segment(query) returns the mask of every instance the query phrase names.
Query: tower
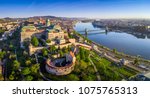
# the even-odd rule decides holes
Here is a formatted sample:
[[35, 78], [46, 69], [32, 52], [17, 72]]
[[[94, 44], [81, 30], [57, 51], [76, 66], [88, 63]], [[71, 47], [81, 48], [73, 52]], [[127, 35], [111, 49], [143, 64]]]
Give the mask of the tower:
[[48, 18], [46, 21], [46, 26], [50, 26], [50, 20]]
[[109, 29], [106, 25], [105, 29], [106, 35], [108, 33]]
[[87, 37], [88, 33], [87, 27], [85, 30], [85, 37]]

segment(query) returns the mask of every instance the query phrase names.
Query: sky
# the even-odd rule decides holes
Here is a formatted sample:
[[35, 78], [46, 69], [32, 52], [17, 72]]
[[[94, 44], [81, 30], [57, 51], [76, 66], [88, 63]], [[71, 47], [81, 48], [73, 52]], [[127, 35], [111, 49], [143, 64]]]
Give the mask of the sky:
[[78, 17], [97, 18], [150, 18], [150, 0], [0, 0], [0, 18], [8, 17], [17, 18], [23, 17], [40, 16], [50, 15], [54, 16], [67, 17]]

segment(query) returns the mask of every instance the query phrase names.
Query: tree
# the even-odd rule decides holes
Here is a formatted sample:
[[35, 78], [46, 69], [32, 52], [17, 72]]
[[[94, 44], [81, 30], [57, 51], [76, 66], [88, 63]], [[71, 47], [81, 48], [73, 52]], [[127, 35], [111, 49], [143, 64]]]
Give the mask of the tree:
[[39, 64], [35, 64], [33, 65], [32, 65], [30, 69], [31, 69], [31, 73], [33, 74], [37, 74], [40, 67]]
[[25, 80], [28, 81], [32, 81], [33, 80], [33, 76], [29, 75], [25, 77]]
[[68, 75], [69, 80], [78, 81], [79, 81], [79, 80], [78, 76], [74, 74], [69, 74], [71, 75]]
[[27, 51], [23, 51], [23, 56], [26, 58], [29, 56]]
[[10, 44], [9, 46], [10, 50], [15, 50], [15, 46], [14, 48], [13, 44]]
[[72, 36], [71, 33], [68, 33], [69, 38], [73, 38], [73, 34]]
[[86, 57], [84, 61], [87, 62], [89, 62], [90, 61], [88, 57]]
[[94, 75], [90, 74], [91, 75], [86, 75], [82, 77], [82, 80], [85, 81], [92, 81], [96, 80]]
[[26, 60], [25, 64], [28, 66], [31, 65], [31, 60]]
[[22, 70], [22, 74], [25, 75], [27, 75], [31, 73], [30, 68], [26, 67]]
[[60, 50], [62, 50], [62, 52], [67, 53], [67, 49], [68, 48], [64, 47]]
[[61, 49], [59, 52], [60, 53], [60, 57], [64, 56], [63, 55], [63, 53]]
[[12, 53], [9, 55], [9, 59], [14, 60], [16, 59], [16, 55]]
[[3, 59], [6, 53], [5, 51], [0, 51], [0, 60]]
[[88, 68], [87, 66], [86, 72], [92, 74], [96, 73], [95, 72], [94, 68], [92, 67], [94, 66], [89, 66]]
[[14, 80], [14, 76], [12, 74], [9, 76], [9, 80], [12, 80], [10, 81]]
[[32, 37], [31, 42], [33, 46], [37, 47], [39, 45], [39, 41], [38, 41], [37, 37]]
[[51, 53], [55, 53], [56, 51], [56, 47], [53, 45], [50, 46], [50, 51]]
[[0, 36], [2, 36], [2, 34], [6, 31], [1, 29], [0, 29]]
[[4, 33], [6, 31], [1, 29], [0, 28], [0, 33]]
[[52, 40], [48, 39], [47, 38], [46, 43], [51, 43], [51, 41]]
[[80, 62], [80, 68], [81, 70], [85, 70], [87, 67], [88, 66], [86, 62], [82, 60]]
[[85, 58], [84, 49], [82, 48], [80, 48], [80, 57], [83, 61]]
[[69, 52], [70, 50], [71, 52], [71, 47], [70, 46], [67, 47]]
[[43, 56], [47, 56], [48, 55], [48, 51], [44, 48], [43, 47], [42, 52]]
[[16, 60], [13, 61], [13, 66], [14, 70], [18, 70], [20, 67], [20, 62], [19, 62]]

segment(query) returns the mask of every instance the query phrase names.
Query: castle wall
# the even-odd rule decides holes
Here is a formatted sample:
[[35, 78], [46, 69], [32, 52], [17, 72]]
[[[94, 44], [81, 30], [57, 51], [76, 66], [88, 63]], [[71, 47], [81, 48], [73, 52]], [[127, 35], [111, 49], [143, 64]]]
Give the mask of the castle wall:
[[72, 66], [61, 68], [62, 67], [58, 68], [55, 68], [51, 67], [48, 65], [46, 65], [46, 68], [47, 72], [55, 75], [66, 75], [70, 73], [74, 70], [74, 64], [70, 65]]
[[36, 52], [40, 51], [45, 47], [33, 47], [31, 44], [29, 47], [29, 55], [31, 55], [35, 53]]

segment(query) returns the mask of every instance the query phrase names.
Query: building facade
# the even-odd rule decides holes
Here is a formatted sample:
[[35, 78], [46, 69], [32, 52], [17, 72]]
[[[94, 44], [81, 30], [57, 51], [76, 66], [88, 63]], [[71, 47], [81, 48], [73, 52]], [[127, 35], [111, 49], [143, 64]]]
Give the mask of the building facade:
[[57, 38], [58, 39], [64, 39], [66, 35], [67, 37], [68, 35], [69, 34], [65, 33], [64, 32], [61, 28], [60, 26], [55, 26], [50, 29], [47, 29], [46, 35], [47, 39], [53, 40]]
[[35, 34], [39, 32], [38, 31], [35, 26], [24, 26], [21, 31], [20, 36], [20, 47], [24, 48], [22, 47], [24, 47], [23, 43], [25, 42], [23, 41], [30, 41], [31, 37]]

